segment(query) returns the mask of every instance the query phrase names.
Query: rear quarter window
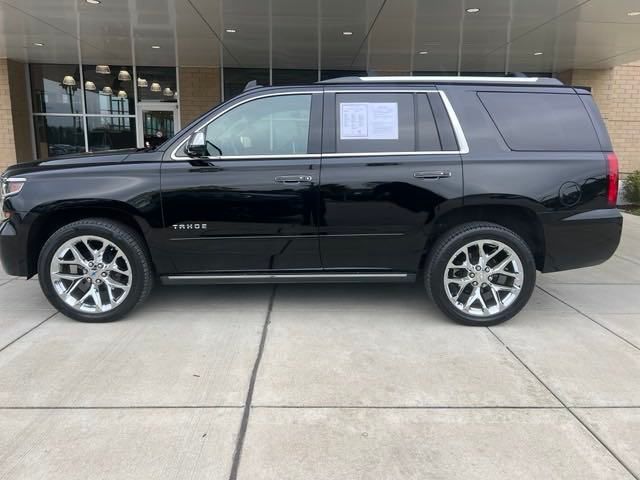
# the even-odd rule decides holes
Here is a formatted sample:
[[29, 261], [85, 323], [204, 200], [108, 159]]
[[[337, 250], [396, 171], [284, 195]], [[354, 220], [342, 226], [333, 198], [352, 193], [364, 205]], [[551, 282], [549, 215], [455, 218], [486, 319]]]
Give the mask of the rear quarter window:
[[600, 151], [601, 147], [589, 115], [577, 94], [506, 92], [478, 92], [478, 97], [490, 115], [500, 133], [510, 149], [520, 151]]

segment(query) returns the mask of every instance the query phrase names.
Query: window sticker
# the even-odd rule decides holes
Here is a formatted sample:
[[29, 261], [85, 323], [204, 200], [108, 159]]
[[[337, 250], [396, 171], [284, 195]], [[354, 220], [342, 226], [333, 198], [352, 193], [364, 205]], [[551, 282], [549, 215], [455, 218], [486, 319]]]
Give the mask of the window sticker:
[[364, 140], [398, 140], [398, 103], [392, 102], [380, 102], [376, 103], [340, 103], [340, 140], [351, 140], [355, 139]]

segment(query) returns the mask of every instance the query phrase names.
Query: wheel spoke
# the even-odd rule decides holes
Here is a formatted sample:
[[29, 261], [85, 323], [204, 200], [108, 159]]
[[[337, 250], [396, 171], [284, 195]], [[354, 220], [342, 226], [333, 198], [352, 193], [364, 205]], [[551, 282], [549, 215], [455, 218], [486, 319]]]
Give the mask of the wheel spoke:
[[479, 288], [475, 287], [472, 292], [467, 299], [464, 305], [464, 310], [468, 311], [473, 303], [477, 300], [478, 296]]
[[81, 273], [74, 274], [70, 273], [54, 272], [52, 274], [61, 279], [67, 280], [71, 280], [73, 281], [78, 279], [78, 278], [82, 279], [85, 275]]
[[96, 309], [101, 312], [103, 310], [103, 306], [101, 297], [99, 291], [97, 287], [93, 286], [90, 290], [91, 292], [91, 296], [94, 302]]
[[498, 291], [495, 287], [495, 286], [490, 284], [490, 290], [496, 305], [500, 311], [503, 307]]
[[501, 262], [492, 269], [494, 273], [506, 274], [510, 274], [510, 272], [505, 272], [504, 269], [507, 265], [511, 264], [513, 260], [510, 254], [506, 254], [509, 255]]

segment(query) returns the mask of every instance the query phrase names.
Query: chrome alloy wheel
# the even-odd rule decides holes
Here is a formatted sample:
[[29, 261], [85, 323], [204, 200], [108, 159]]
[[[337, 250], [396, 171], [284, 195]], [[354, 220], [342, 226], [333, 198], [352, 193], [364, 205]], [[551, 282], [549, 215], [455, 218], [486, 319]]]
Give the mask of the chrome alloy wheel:
[[50, 270], [50, 278], [56, 293], [66, 304], [79, 311], [87, 313], [99, 313], [109, 311], [121, 304], [129, 294], [132, 284], [132, 271], [130, 262], [120, 248], [110, 241], [98, 236], [87, 235], [75, 237], [67, 241], [57, 249], [51, 261]]
[[479, 240], [468, 243], [454, 253], [447, 264], [444, 274], [444, 284], [447, 297], [456, 308], [469, 315], [480, 317], [487, 317], [501, 312], [513, 304], [519, 295], [524, 281], [524, 274], [521, 260], [512, 248], [497, 240]]

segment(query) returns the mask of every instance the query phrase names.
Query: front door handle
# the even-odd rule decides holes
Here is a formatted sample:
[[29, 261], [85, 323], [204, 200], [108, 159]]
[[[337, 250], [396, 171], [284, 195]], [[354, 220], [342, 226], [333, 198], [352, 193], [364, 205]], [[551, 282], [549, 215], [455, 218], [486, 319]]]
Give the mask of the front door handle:
[[278, 176], [274, 179], [276, 183], [291, 184], [309, 183], [313, 181], [313, 177], [306, 175], [286, 175], [284, 176]]
[[435, 179], [448, 178], [452, 176], [452, 173], [449, 171], [423, 171], [419, 172], [416, 172], [412, 175], [416, 178], [421, 179]]

